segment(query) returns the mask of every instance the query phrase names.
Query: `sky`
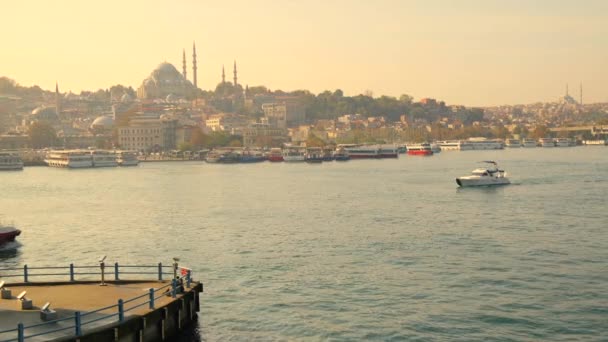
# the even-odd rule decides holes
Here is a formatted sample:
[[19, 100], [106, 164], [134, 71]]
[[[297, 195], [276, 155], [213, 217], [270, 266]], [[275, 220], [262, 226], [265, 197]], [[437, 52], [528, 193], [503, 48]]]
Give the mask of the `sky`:
[[261, 85], [286, 91], [306, 89], [314, 93], [338, 89], [350, 96], [371, 91], [375, 96], [408, 94], [417, 99], [428, 97], [442, 100], [449, 104], [484, 106], [552, 101], [563, 95], [568, 83], [571, 95], [578, 99], [580, 82], [584, 87], [583, 102], [608, 102], [608, 0], [564, 0], [302, 0], [194, 0], [172, 1], [65, 0], [47, 1], [2, 1], [0, 53], [0, 76], [8, 76], [24, 86], [38, 85], [45, 89], [54, 89], [57, 80], [61, 92], [104, 89], [116, 84], [137, 88], [158, 64], [165, 61], [174, 64], [181, 72], [182, 52], [186, 48], [189, 79], [192, 75], [192, 43], [196, 42], [198, 61], [198, 86], [211, 91], [220, 82], [222, 65], [226, 66], [227, 78], [232, 79], [232, 63], [237, 60], [240, 85]]

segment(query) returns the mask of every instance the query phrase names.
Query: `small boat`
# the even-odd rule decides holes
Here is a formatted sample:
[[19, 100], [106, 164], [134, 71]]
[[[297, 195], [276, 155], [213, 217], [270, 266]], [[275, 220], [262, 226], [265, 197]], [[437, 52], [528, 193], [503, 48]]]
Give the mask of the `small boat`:
[[295, 147], [291, 146], [284, 149], [283, 150], [283, 160], [286, 162], [304, 162], [306, 157], [306, 153], [304, 148], [299, 147]]
[[430, 156], [434, 154], [432, 150], [431, 145], [428, 143], [422, 143], [420, 144], [411, 144], [407, 145], [407, 154], [410, 155], [417, 155]]
[[266, 160], [266, 157], [262, 154], [256, 151], [244, 151], [240, 156], [240, 162], [243, 163], [253, 163], [262, 162]]
[[0, 244], [13, 241], [15, 240], [15, 238], [21, 234], [20, 230], [14, 227], [10, 226], [5, 226], [1, 224], [0, 225]]
[[465, 176], [456, 178], [456, 182], [459, 186], [463, 187], [480, 186], [486, 186], [503, 185], [510, 184], [509, 180], [506, 176], [506, 172], [499, 169], [497, 163], [494, 161], [484, 161], [484, 163], [492, 165], [491, 166], [480, 168], [473, 170], [471, 176]]

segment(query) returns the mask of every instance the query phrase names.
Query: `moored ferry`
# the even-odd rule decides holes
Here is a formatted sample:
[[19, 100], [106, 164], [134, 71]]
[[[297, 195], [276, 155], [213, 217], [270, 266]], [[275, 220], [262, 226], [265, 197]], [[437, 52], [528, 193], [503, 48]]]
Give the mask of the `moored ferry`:
[[555, 144], [554, 139], [550, 138], [540, 138], [539, 141], [540, 146], [543, 147], [555, 147]]
[[571, 139], [567, 138], [555, 138], [554, 141], [555, 147], [570, 147], [574, 145]]
[[306, 153], [305, 149], [300, 147], [288, 147], [284, 149], [283, 150], [283, 160], [286, 162], [304, 162]]
[[8, 152], [0, 152], [0, 171], [7, 170], [22, 170], [24, 165], [23, 162], [20, 157], [16, 154]]
[[526, 148], [537, 147], [537, 143], [536, 140], [529, 138], [524, 138], [522, 141], [522, 147]]
[[102, 150], [91, 150], [90, 152], [92, 159], [93, 167], [114, 167], [118, 166], [116, 154], [112, 151]]
[[133, 151], [116, 151], [116, 160], [119, 166], [136, 166], [139, 164], [139, 160], [137, 157], [137, 153]]
[[53, 167], [76, 168], [89, 168], [93, 167], [93, 158], [89, 150], [53, 150], [48, 152], [46, 157], [44, 161], [48, 166]]
[[347, 152], [351, 159], [371, 159], [380, 158], [380, 150], [378, 146], [372, 145], [348, 144], [338, 145], [338, 148], [343, 148]]
[[470, 150], [488, 150], [503, 149], [504, 147], [503, 142], [498, 139], [489, 139], [482, 137], [473, 137], [463, 142], [468, 145]]
[[435, 154], [432, 150], [431, 145], [428, 143], [422, 143], [420, 144], [408, 144], [407, 147], [407, 154], [410, 155], [418, 155], [429, 156]]
[[445, 141], [437, 141], [436, 143], [440, 148], [442, 151], [444, 150], [448, 151], [453, 150], [464, 150], [471, 149], [470, 145], [465, 144], [465, 142], [460, 140], [449, 140]]
[[321, 148], [319, 147], [310, 147], [306, 149], [305, 160], [308, 163], [319, 163], [323, 162], [323, 152]]
[[398, 146], [396, 145], [383, 144], [378, 146], [380, 158], [398, 158]]
[[341, 148], [338, 148], [334, 151], [333, 158], [336, 161], [346, 161], [350, 160], [350, 156], [346, 150], [344, 148], [340, 147]]
[[505, 146], [509, 148], [518, 148], [522, 146], [521, 141], [517, 139], [506, 139], [505, 142]]
[[270, 162], [281, 162], [284, 160], [281, 148], [271, 148], [267, 158]]
[[589, 145], [604, 146], [608, 145], [608, 140], [604, 139], [599, 139], [597, 140], [584, 140], [581, 142], [585, 145]]

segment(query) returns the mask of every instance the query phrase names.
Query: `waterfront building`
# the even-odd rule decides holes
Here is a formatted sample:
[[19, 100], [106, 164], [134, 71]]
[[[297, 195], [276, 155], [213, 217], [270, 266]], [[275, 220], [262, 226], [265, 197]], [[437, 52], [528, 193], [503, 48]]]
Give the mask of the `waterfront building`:
[[280, 102], [266, 103], [262, 105], [265, 117], [271, 125], [280, 128], [294, 127], [303, 124], [305, 121], [305, 111], [303, 107], [295, 101], [287, 100]]
[[267, 123], [253, 123], [242, 129], [243, 141], [243, 146], [248, 147], [261, 147], [280, 146], [289, 140], [286, 129], [274, 127]]
[[163, 129], [160, 119], [154, 118], [142, 118], [144, 117], [130, 120], [127, 126], [118, 128], [118, 144], [124, 149], [142, 151], [140, 150], [148, 151], [158, 149], [162, 149], [164, 140]]
[[232, 132], [237, 129], [244, 128], [247, 124], [247, 120], [244, 116], [231, 113], [220, 113], [211, 115], [205, 120], [205, 124], [208, 130], [213, 131], [223, 131]]

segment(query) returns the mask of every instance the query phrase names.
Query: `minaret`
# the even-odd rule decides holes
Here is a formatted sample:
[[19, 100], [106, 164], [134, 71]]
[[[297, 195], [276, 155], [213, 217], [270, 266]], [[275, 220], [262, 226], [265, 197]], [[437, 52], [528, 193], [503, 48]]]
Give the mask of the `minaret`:
[[223, 64], [222, 69], [222, 84], [225, 84], [225, 69]]
[[55, 98], [56, 112], [57, 116], [59, 116], [61, 112], [61, 98], [58, 87], [58, 83], [56, 80]]
[[183, 49], [183, 76], [187, 81], [187, 67], [186, 60], [185, 49]]
[[193, 42], [193, 80], [193, 84], [195, 88], [198, 88], [197, 83], [197, 64], [196, 49], [195, 42]]
[[236, 59], [234, 62], [233, 72], [234, 76], [234, 87], [235, 85], [235, 88], [238, 83], [237, 82], [237, 70]]
[[582, 107], [583, 103], [583, 90], [582, 81], [580, 84], [580, 98], [579, 103]]

